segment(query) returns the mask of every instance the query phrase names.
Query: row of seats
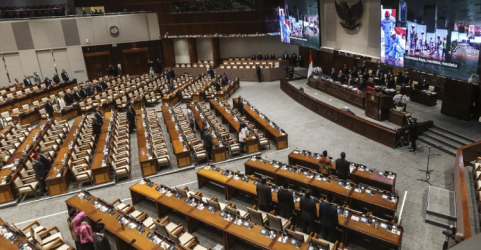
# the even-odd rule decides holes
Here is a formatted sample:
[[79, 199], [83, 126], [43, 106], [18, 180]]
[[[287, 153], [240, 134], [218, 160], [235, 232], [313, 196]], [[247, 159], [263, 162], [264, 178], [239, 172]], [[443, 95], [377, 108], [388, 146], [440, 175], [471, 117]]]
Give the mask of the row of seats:
[[196, 80], [191, 84], [183, 89], [182, 92], [182, 96], [184, 100], [190, 100], [192, 99], [192, 95], [197, 92], [201, 92], [208, 87], [213, 85], [214, 82], [215, 81], [206, 75], [205, 75], [200, 78]]
[[206, 124], [208, 130], [212, 133], [216, 134], [217, 139], [221, 142], [228, 147], [231, 157], [237, 154], [241, 154], [242, 152], [240, 145], [236, 139], [230, 137], [229, 131], [225, 129], [225, 127], [216, 119], [215, 115], [205, 104], [201, 103], [194, 103], [193, 106], [187, 107], [190, 108], [194, 107], [197, 112], [202, 114], [201, 117], [204, 124]]
[[142, 108], [143, 125], [145, 130], [147, 143], [148, 147], [153, 151], [149, 152], [150, 156], [157, 160], [158, 167], [170, 165], [170, 158], [167, 147], [162, 131], [160, 122], [156, 112], [154, 108]]
[[476, 192], [476, 196], [478, 200], [478, 210], [481, 215], [481, 157], [478, 157], [474, 164], [473, 174], [474, 176]]
[[[50, 162], [53, 162], [58, 150], [70, 128], [66, 121], [61, 122], [51, 121], [47, 124], [44, 125], [47, 126], [46, 131], [43, 135], [44, 136], [39, 138], [36, 140], [40, 140], [39, 144], [40, 152], [46, 156]], [[37, 192], [36, 192], [39, 187], [39, 183], [35, 176], [35, 172], [33, 168], [33, 160], [30, 154], [27, 160], [24, 165], [18, 168], [19, 174], [15, 180], [14, 179], [14, 184], [18, 194], [19, 194], [18, 200], [20, 201], [24, 195], [32, 194], [38, 199]]]
[[6, 131], [2, 136], [0, 143], [0, 152], [3, 156], [3, 159], [6, 163], [10, 158], [16, 151], [18, 147], [22, 144], [32, 129], [33, 128], [27, 125], [22, 126], [19, 124], [14, 125], [16, 126], [12, 126], [10, 130]]
[[197, 68], [197, 67], [201, 68], [205, 68], [204, 67], [208, 69], [209, 68], [214, 66], [214, 64], [212, 63], [195, 63], [191, 64], [189, 63], [187, 64], [183, 63], [181, 64], [176, 64], [175, 67], [188, 68], [192, 67]]
[[65, 243], [65, 239], [61, 231], [55, 226], [48, 229], [43, 226], [37, 221], [33, 221], [26, 226], [21, 229], [21, 232], [23, 232], [27, 238], [28, 241], [34, 243], [42, 249], [68, 250], [72, 250], [74, 248]]
[[185, 148], [190, 147], [193, 152], [193, 157], [198, 165], [200, 161], [208, 159], [207, 153], [201, 140], [197, 139], [195, 133], [192, 129], [181, 108], [179, 107], [169, 107], [169, 112], [173, 118], [176, 125], [176, 129], [182, 136], [182, 142]]
[[[232, 65], [234, 66], [228, 65], [220, 65], [220, 68], [223, 69], [255, 69], [256, 67], [255, 65], [251, 66], [248, 65], [244, 66], [240, 65], [242, 66]], [[279, 68], [279, 66], [275, 67], [273, 67], [269, 65], [261, 65], [258, 67], [262, 69], [267, 68], [265, 69], [274, 68]]]
[[69, 150], [67, 154], [63, 156], [65, 161], [67, 159], [67, 166], [71, 171], [73, 176], [76, 181], [76, 188], [78, 188], [81, 183], [88, 181], [93, 186], [93, 180], [91, 168], [96, 141], [95, 135], [93, 134], [92, 121], [86, 116], [84, 116], [78, 129], [74, 135], [75, 140], [70, 142], [69, 143]]
[[130, 146], [130, 142], [129, 125], [127, 119], [126, 113], [114, 112], [112, 114], [109, 126], [110, 136], [106, 136], [112, 138], [108, 144], [107, 148], [112, 149], [109, 151], [110, 156], [108, 160], [113, 169], [115, 173], [115, 179], [117, 183], [120, 178], [127, 177], [131, 178]]
[[231, 114], [242, 122], [247, 126], [248, 130], [248, 136], [253, 135], [254, 135], [258, 138], [260, 146], [261, 149], [267, 146], [270, 150], [270, 144], [267, 138], [263, 132], [255, 127], [255, 124], [251, 122], [248, 118], [242, 115], [237, 109], [237, 108], [233, 109], [231, 105], [226, 101], [221, 101], [217, 99], [217, 102], [222, 104], [226, 109], [227, 110], [229, 110]]
[[135, 209], [135, 207], [129, 204], [123, 203], [119, 198], [110, 204], [118, 210], [126, 214], [130, 217], [136, 220], [141, 222], [145, 227], [155, 230], [162, 236], [170, 239], [176, 244], [184, 249], [201, 250], [206, 250], [208, 249], [200, 245], [198, 239], [194, 236], [187, 232], [184, 227], [180, 224], [173, 223], [167, 215], [161, 219], [154, 219], [145, 212], [140, 211]]

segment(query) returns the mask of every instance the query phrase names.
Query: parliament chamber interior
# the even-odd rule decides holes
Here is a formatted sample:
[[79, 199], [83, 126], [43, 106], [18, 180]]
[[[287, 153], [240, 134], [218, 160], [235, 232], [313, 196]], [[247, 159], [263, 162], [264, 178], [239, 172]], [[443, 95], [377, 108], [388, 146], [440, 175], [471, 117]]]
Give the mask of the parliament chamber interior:
[[477, 1], [422, 0], [152, 0], [6, 0], [0, 2], [0, 250], [141, 250], [302, 249], [306, 250], [425, 249], [478, 249], [481, 241], [481, 59], [481, 3]]

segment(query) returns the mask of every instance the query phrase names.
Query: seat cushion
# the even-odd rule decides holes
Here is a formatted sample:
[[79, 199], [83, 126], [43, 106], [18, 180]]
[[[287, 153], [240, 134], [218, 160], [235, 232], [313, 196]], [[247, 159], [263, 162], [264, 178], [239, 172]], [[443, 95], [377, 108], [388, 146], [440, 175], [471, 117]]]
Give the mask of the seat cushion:
[[187, 244], [187, 243], [193, 239], [193, 236], [187, 232], [186, 232], [182, 234], [179, 238], [180, 243], [183, 245]]
[[61, 232], [59, 232], [57, 233], [52, 235], [46, 238], [42, 239], [42, 243], [45, 243], [45, 245], [42, 244], [45, 248], [49, 248], [49, 243], [53, 243], [57, 238], [59, 238], [63, 240], [64, 240], [63, 236]]
[[195, 250], [208, 250], [208, 249], [198, 244], [192, 249]]
[[38, 186], [38, 182], [31, 182], [33, 183], [28, 183], [23, 186], [24, 187], [19, 188], [19, 191], [23, 193], [27, 192], [31, 192], [30, 186], [35, 191]]
[[143, 213], [137, 210], [132, 212], [131, 211], [130, 216], [133, 218], [137, 218]]
[[168, 232], [174, 232], [172, 231], [179, 227], [177, 224], [171, 222], [165, 227]]

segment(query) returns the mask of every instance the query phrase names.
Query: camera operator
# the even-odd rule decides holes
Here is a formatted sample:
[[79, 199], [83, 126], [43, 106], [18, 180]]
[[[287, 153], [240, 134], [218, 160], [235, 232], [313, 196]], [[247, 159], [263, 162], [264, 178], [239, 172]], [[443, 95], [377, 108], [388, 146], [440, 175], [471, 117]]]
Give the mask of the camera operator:
[[409, 134], [411, 142], [411, 146], [410, 150], [411, 152], [415, 152], [416, 150], [416, 141], [418, 136], [418, 132], [417, 128], [418, 128], [417, 120], [418, 119], [409, 117], [407, 120], [408, 122], [408, 126]]
[[[464, 235], [461, 233], [457, 233], [453, 234], [447, 231], [443, 231], [443, 234], [447, 235], [443, 245], [443, 250], [446, 250], [452, 246], [457, 244], [460, 242], [464, 241]], [[453, 238], [455, 243], [450, 245], [449, 243], [449, 239], [452, 238]]]

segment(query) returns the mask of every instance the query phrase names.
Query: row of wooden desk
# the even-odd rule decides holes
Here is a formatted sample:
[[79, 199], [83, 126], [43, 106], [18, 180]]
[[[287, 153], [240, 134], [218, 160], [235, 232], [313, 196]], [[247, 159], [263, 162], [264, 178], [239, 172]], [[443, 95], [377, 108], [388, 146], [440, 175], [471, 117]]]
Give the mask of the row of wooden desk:
[[[109, 127], [111, 120], [111, 118], [115, 119], [115, 115], [111, 112], [105, 112], [104, 115], [104, 121], [101, 127], [101, 132], [97, 140], [97, 143], [95, 151], [93, 154], [93, 159], [91, 164], [91, 168], [93, 180], [95, 185], [96, 185], [112, 181], [111, 180], [111, 164], [102, 164], [105, 156], [104, 151], [104, 147], [109, 144], [114, 140], [113, 136], [110, 136], [110, 141], [105, 141], [109, 136]], [[113, 148], [109, 147], [109, 156], [112, 152], [112, 149]], [[110, 131], [111, 134], [114, 131]]]
[[[398, 200], [396, 197], [395, 202], [391, 202], [387, 198], [391, 194], [384, 194], [380, 192], [374, 192], [374, 194], [369, 194], [365, 192], [358, 192], [356, 188], [351, 185], [348, 186], [339, 184], [340, 181], [345, 184], [345, 181], [331, 179], [327, 182], [310, 173], [307, 175], [303, 172], [292, 172], [286, 166], [285, 170], [283, 167], [274, 165], [267, 161], [261, 160], [250, 159], [244, 163], [247, 176], [256, 172], [273, 178], [275, 184], [281, 185], [285, 179], [291, 184], [307, 189], [311, 189], [313, 193], [325, 195], [330, 194], [336, 199], [342, 203], [347, 203], [351, 208], [371, 211], [378, 217], [389, 219], [394, 219], [396, 215]], [[226, 198], [230, 198], [229, 191], [229, 184], [227, 184]], [[233, 189], [240, 189], [238, 187]]]
[[[281, 129], [277, 129], [270, 124], [266, 119], [252, 109], [252, 107], [244, 103], [244, 109], [245, 113], [249, 120], [253, 122], [258, 129], [263, 131], [267, 138], [275, 140], [277, 149], [280, 150], [288, 147], [288, 134]], [[233, 98], [233, 106], [237, 108], [238, 98]]]
[[[211, 110], [215, 110], [215, 114], [222, 117], [222, 122], [228, 124], [229, 128], [229, 132], [235, 132], [239, 136], [240, 128], [240, 123], [239, 119], [232, 114], [232, 110], [230, 110], [217, 99], [209, 99], [210, 106]], [[244, 140], [245, 142], [248, 154], [254, 153], [260, 151], [260, 147], [259, 140], [256, 136], [250, 136]]]
[[[138, 183], [130, 187], [131, 198], [134, 205], [146, 198], [154, 202], [157, 209], [158, 217], [161, 218], [171, 211], [176, 211], [184, 215], [186, 219], [189, 233], [194, 232], [200, 225], [207, 225], [219, 231], [223, 234], [224, 245], [225, 249], [232, 249], [235, 239], [241, 239], [248, 242], [257, 248], [264, 249], [291, 249], [293, 250], [298, 249], [288, 242], [284, 243], [278, 241], [279, 235], [278, 233], [275, 238], [270, 238], [263, 235], [259, 232], [265, 227], [254, 224], [252, 230], [244, 226], [236, 224], [235, 220], [229, 221], [220, 216], [222, 211], [219, 210], [212, 212], [205, 208], [200, 210], [198, 205], [193, 207], [186, 203], [183, 198], [176, 198], [174, 194], [168, 192], [156, 191], [159, 186], [155, 184], [151, 187]], [[308, 243], [303, 243], [299, 249], [308, 249]]]
[[[125, 217], [125, 214], [115, 209], [109, 209], [112, 213], [111, 215], [108, 210], [104, 212], [100, 209], [96, 208], [93, 202], [98, 201], [96, 197], [82, 191], [79, 195], [85, 195], [82, 199], [78, 194], [65, 201], [69, 212], [73, 208], [74, 208], [85, 213], [93, 227], [93, 225], [100, 222], [105, 225], [105, 230], [111, 233], [115, 238], [114, 244], [116, 245], [116, 249], [121, 250], [129, 250], [133, 248], [140, 250], [159, 250], [164, 249], [160, 243], [155, 243], [148, 238], [149, 234], [154, 234], [154, 231], [147, 227], [143, 227], [145, 231], [141, 233], [136, 228], [132, 228], [127, 225], [122, 226], [117, 219], [119, 217]], [[169, 246], [173, 246], [173, 243], [166, 241]], [[89, 201], [85, 198], [90, 196]], [[138, 226], [137, 223], [131, 222]], [[178, 249], [176, 248], [167, 248], [170, 249]], [[132, 244], [131, 244], [134, 240], [136, 241]]]
[[[349, 241], [350, 235], [360, 235], [384, 246], [395, 249], [401, 249], [403, 230], [398, 231], [401, 234], [393, 233], [381, 227], [377, 228], [360, 220], [358, 215], [351, 213], [346, 217], [338, 213], [339, 228], [343, 231], [342, 241], [347, 245]], [[247, 182], [239, 178], [235, 178], [232, 174], [226, 176], [224, 170], [215, 171], [213, 167], [204, 167], [197, 172], [198, 186], [200, 188], [210, 182], [223, 186], [225, 189], [225, 197], [228, 201], [237, 193], [242, 193], [253, 197], [257, 197], [255, 181], [249, 178]], [[333, 182], [329, 184], [325, 183], [315, 183], [311, 178], [310, 188], [331, 192], [334, 194], [343, 194], [347, 195], [354, 190], [348, 190]], [[359, 193], [359, 197], [353, 195], [353, 199], [358, 199], [362, 200], [368, 198], [368, 202], [379, 197], [375, 197], [370, 199], [364, 194]], [[278, 204], [277, 196], [277, 192], [273, 189], [272, 196], [272, 202]], [[299, 201], [296, 199], [295, 206], [296, 210], [300, 213]], [[319, 210], [319, 203], [317, 202], [316, 206]]]
[[162, 105], [162, 113], [169, 135], [177, 162], [179, 168], [191, 165], [192, 164], [191, 153], [191, 149], [189, 148], [184, 149], [184, 144], [179, 139], [180, 132], [176, 130], [176, 122], [173, 120], [174, 116], [169, 111], [171, 106]]
[[147, 147], [147, 138], [145, 134], [145, 130], [143, 117], [142, 112], [142, 107], [135, 110], [137, 115], [136, 118], [136, 127], [138, 154], [142, 175], [143, 177], [147, 176], [152, 175], [157, 173], [158, 171], [157, 159], [149, 155], [149, 150]]
[[68, 187], [70, 180], [71, 176], [70, 169], [64, 167], [64, 155], [66, 164], [71, 157], [69, 148], [69, 144], [76, 141], [80, 133], [80, 129], [84, 123], [84, 117], [77, 117], [71, 127], [70, 130], [66, 136], [63, 143], [57, 152], [57, 156], [53, 162], [45, 180], [46, 182], [46, 186], [50, 196], [57, 195], [68, 192]]
[[[5, 221], [1, 218], [0, 219], [0, 245], [2, 250], [16, 250], [23, 249], [23, 247], [29, 247], [33, 250], [33, 249], [37, 249], [36, 246], [29, 241], [28, 240], [26, 236], [17, 232], [17, 228], [15, 228], [10, 224]], [[10, 237], [17, 237], [16, 241], [12, 241], [12, 238], [7, 238], [5, 237], [5, 233], [9, 233], [13, 235]], [[1, 231], [5, 231], [4, 233]]]
[[[16, 193], [16, 189], [14, 183], [14, 181], [17, 177], [20, 171], [25, 167], [25, 163], [28, 159], [28, 157], [38, 146], [40, 142], [40, 138], [44, 138], [43, 137], [53, 122], [54, 121], [41, 120], [37, 125], [30, 133], [25, 139], [15, 152], [9, 159], [6, 163], [6, 165], [10, 165], [19, 160], [17, 170], [13, 172], [11, 168], [3, 168], [0, 172], [0, 204], [9, 202], [13, 201]], [[34, 141], [34, 136], [38, 136], [38, 139]], [[6, 181], [7, 176], [10, 176], [10, 180]], [[23, 151], [25, 151], [26, 155], [25, 157]]]
[[233, 95], [235, 92], [240, 86], [240, 81], [236, 80], [232, 81], [230, 81], [229, 84], [226, 85], [222, 87], [220, 91], [217, 91], [216, 96], [219, 100], [223, 101], [227, 101], [229, 97]]
[[427, 93], [424, 91], [417, 89], [412, 88], [414, 87], [409, 86], [405, 86], [401, 88], [401, 94], [406, 95], [411, 98], [411, 101], [419, 103], [428, 106], [436, 106], [438, 97], [437, 93], [431, 94], [433, 93]]
[[[356, 166], [352, 171], [350, 175], [351, 180], [355, 183], [362, 183], [370, 185], [388, 191], [393, 192], [395, 191], [396, 175], [393, 179], [388, 177], [383, 173], [377, 170], [369, 171], [364, 171], [359, 167]], [[288, 155], [288, 161], [290, 165], [298, 165], [312, 169], [318, 171], [320, 167], [321, 163], [320, 164], [321, 158], [317, 158], [310, 155], [304, 155], [300, 150], [295, 150]], [[336, 175], [336, 165], [335, 160], [331, 162], [332, 169], [331, 174]]]
[[77, 86], [77, 79], [72, 80], [67, 82], [63, 82], [55, 86], [51, 86], [47, 89], [43, 89], [23, 96], [10, 99], [0, 104], [0, 112], [10, 111], [16, 108], [20, 108], [22, 105], [27, 104], [31, 105], [35, 101], [39, 101], [44, 98], [50, 98], [51, 95], [56, 95], [60, 92], [64, 92], [69, 89], [72, 89]]

